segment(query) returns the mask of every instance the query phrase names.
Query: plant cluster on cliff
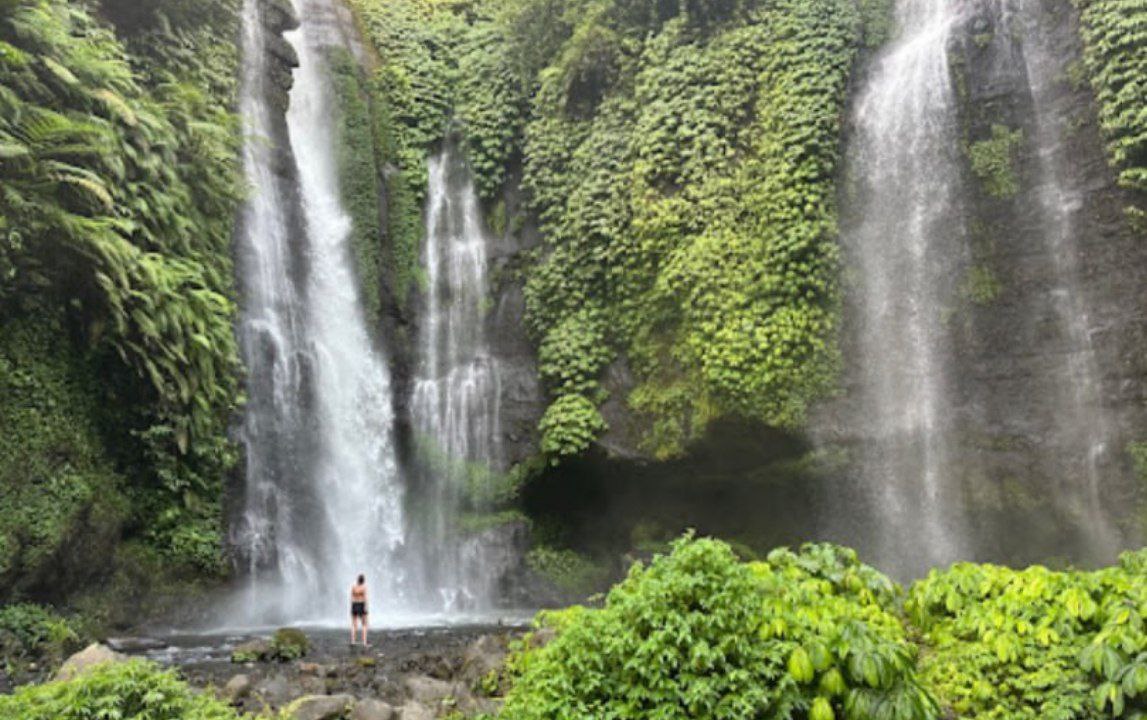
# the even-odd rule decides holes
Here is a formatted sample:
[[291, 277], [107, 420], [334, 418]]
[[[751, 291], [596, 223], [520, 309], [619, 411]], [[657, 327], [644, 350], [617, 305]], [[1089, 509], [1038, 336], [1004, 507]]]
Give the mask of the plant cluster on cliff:
[[237, 78], [237, 3], [232, 0], [185, 0], [179, 3], [67, 2], [60, 0], [11, 0], [0, 4], [0, 328], [3, 336], [0, 411], [12, 424], [5, 424], [6, 450], [0, 456], [0, 578], [18, 563], [26, 576], [41, 571], [37, 564], [59, 556], [65, 542], [83, 547], [84, 523], [126, 524], [174, 558], [212, 568], [218, 565], [220, 480], [235, 458], [224, 432], [239, 393], [230, 248], [232, 221], [241, 194], [236, 155], [239, 127], [232, 113]]
[[376, 56], [372, 77], [379, 161], [398, 171], [390, 179], [390, 243], [401, 295], [417, 277], [418, 209], [425, 193], [425, 157], [454, 126], [461, 131], [481, 195], [494, 210], [506, 178], [520, 167], [530, 207], [540, 222], [543, 245], [524, 273], [529, 328], [540, 346], [540, 371], [552, 399], [542, 424], [542, 445], [552, 457], [580, 453], [607, 427], [597, 408], [609, 397], [600, 377], [611, 361], [623, 355], [635, 378], [636, 388], [610, 388], [648, 421], [642, 440], [651, 453], [664, 457], [678, 453], [716, 417], [734, 415], [790, 428], [802, 422], [808, 402], [830, 386], [838, 360], [834, 341], [837, 313], [834, 183], [840, 118], [848, 74], [857, 48], [882, 36], [882, 3], [862, 3], [868, 29], [850, 0], [714, 1], [652, 4], [630, 0], [558, 4], [548, 0], [512, 0], [448, 4], [419, 1], [351, 0]]
[[1120, 185], [1136, 194], [1136, 205], [1128, 209], [1141, 229], [1147, 229], [1147, 113], [1143, 112], [1147, 64], [1147, 3], [1142, 0], [1073, 0], [1081, 11], [1085, 63], [1099, 106], [1099, 119], [1111, 163], [1117, 171]]

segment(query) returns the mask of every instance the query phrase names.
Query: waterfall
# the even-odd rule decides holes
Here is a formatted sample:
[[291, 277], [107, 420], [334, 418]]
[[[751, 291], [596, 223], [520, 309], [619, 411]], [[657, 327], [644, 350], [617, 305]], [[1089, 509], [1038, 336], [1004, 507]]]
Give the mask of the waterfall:
[[346, 613], [346, 593], [356, 573], [365, 573], [374, 591], [376, 612], [392, 606], [401, 578], [395, 557], [403, 539], [402, 496], [392, 439], [393, 412], [388, 367], [370, 335], [349, 247], [350, 219], [340, 201], [335, 147], [334, 102], [324, 61], [324, 49], [342, 44], [332, 0], [295, 0], [301, 28], [287, 35], [300, 60], [290, 95], [287, 128], [297, 176], [297, 194], [273, 172], [276, 154], [267, 87], [259, 0], [246, 0], [242, 113], [246, 130], [245, 167], [252, 190], [238, 242], [243, 306], [240, 334], [250, 380], [243, 438], [247, 453], [245, 510], [232, 538], [253, 569], [246, 606], [238, 612], [248, 622], [342, 621]]
[[959, 3], [949, 0], [897, 0], [897, 19], [901, 33], [879, 57], [858, 98], [848, 164], [855, 187], [845, 210], [842, 234], [846, 252], [858, 272], [853, 303], [859, 356], [857, 360], [858, 410], [853, 423], [861, 439], [858, 482], [877, 516], [878, 531], [874, 561], [891, 571], [913, 574], [962, 556], [963, 521], [950, 430], [955, 412], [950, 377], [951, 341], [945, 323], [957, 272], [966, 262], [967, 245], [959, 205], [961, 172], [957, 98], [949, 66], [948, 42], [961, 21]]
[[1100, 372], [1088, 309], [1082, 288], [1080, 261], [1082, 250], [1076, 243], [1078, 216], [1084, 204], [1085, 190], [1067, 155], [1071, 96], [1058, 90], [1067, 80], [1068, 62], [1042, 22], [1042, 9], [1032, 0], [1005, 0], [1003, 27], [1014, 27], [1022, 41], [1023, 68], [1031, 95], [1034, 114], [1034, 143], [1037, 153], [1036, 197], [1046, 253], [1050, 256], [1055, 284], [1049, 300], [1066, 348], [1058, 354], [1062, 364], [1056, 381], [1055, 424], [1056, 442], [1068, 455], [1059, 469], [1061, 477], [1055, 491], [1057, 502], [1068, 510], [1090, 546], [1087, 550], [1095, 560], [1110, 561], [1119, 547], [1114, 525], [1101, 500], [1101, 474], [1112, 467], [1103, 463], [1113, 428], [1102, 401]]
[[420, 584], [430, 602], [446, 610], [487, 609], [492, 602], [493, 584], [510, 558], [503, 548], [489, 547], [480, 534], [467, 537], [459, 522], [463, 509], [482, 510], [472, 496], [482, 485], [494, 482], [503, 465], [498, 445], [500, 396], [499, 367], [489, 348], [485, 327], [490, 295], [488, 284], [488, 233], [484, 230], [473, 180], [454, 142], [448, 141], [444, 149], [429, 160], [429, 180], [423, 260], [425, 271], [425, 319], [420, 331], [418, 366], [411, 402], [411, 419], [421, 467], [420, 488], [423, 510], [416, 547], [421, 563]]

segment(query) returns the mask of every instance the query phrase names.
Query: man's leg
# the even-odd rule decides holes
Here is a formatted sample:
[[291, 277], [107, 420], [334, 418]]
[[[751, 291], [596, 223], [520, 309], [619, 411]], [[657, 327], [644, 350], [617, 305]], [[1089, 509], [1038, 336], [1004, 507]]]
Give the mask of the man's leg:
[[363, 646], [365, 647], [370, 646], [367, 639], [368, 625], [368, 615], [364, 614], [361, 619], [362, 619], [362, 632]]
[[351, 631], [350, 644], [352, 645], [355, 643], [357, 627], [358, 618], [352, 613], [351, 622]]

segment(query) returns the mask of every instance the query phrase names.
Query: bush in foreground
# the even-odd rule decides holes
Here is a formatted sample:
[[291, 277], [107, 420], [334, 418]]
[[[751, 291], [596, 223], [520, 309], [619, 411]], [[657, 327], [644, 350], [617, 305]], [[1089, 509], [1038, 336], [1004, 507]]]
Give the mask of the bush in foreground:
[[627, 579], [611, 591], [602, 609], [578, 608], [547, 616], [557, 637], [545, 647], [525, 650], [511, 661], [517, 677], [500, 717], [512, 720], [558, 720], [578, 718], [683, 720], [697, 718], [740, 720], [763, 718], [882, 720], [927, 720], [940, 716], [935, 700], [914, 680], [915, 652], [893, 610], [897, 589], [887, 578], [859, 563], [853, 552], [822, 545], [808, 545], [798, 553], [777, 550], [764, 563], [742, 564], [723, 542], [685, 538], [674, 543], [672, 554], [655, 558], [648, 568], [636, 564]]
[[240, 717], [231, 708], [208, 695], [195, 693], [171, 671], [165, 671], [146, 661], [133, 660], [126, 662], [98, 666], [69, 681], [24, 687], [11, 696], [0, 696], [0, 718], [26, 720], [86, 720], [101, 719], [116, 720], [236, 720]]

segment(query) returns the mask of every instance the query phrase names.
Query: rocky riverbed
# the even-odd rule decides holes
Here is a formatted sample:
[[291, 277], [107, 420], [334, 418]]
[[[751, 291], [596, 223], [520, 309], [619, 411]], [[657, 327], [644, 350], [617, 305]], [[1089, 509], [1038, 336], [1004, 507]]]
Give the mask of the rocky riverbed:
[[[273, 632], [155, 637], [111, 638], [84, 651], [93, 660], [118, 660], [137, 655], [178, 669], [189, 684], [222, 697], [246, 713], [269, 714], [284, 710], [295, 720], [427, 720], [456, 713], [466, 716], [497, 711], [504, 686], [503, 667], [511, 645], [529, 631], [525, 626], [475, 625], [375, 631], [369, 647], [350, 646], [345, 630], [304, 630], [307, 646], [303, 656], [287, 660], [273, 659]], [[248, 660], [262, 654], [266, 659]]]

